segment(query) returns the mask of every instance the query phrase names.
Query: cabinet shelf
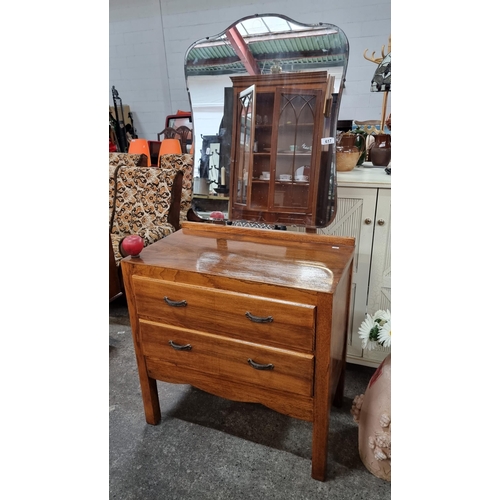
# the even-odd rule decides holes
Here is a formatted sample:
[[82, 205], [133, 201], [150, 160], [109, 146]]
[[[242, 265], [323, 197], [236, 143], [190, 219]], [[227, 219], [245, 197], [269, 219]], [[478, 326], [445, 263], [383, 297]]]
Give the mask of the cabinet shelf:
[[309, 182], [289, 181], [285, 181], [277, 180], [276, 179], [275, 184], [279, 185], [290, 186], [294, 186], [307, 187], [309, 186]]
[[[293, 181], [287, 181], [275, 180], [274, 183], [275, 185], [292, 186], [308, 187], [310, 184], [309, 182]], [[252, 183], [255, 184], [260, 184], [269, 185], [271, 182], [271, 180], [259, 179], [252, 179]]]
[[[304, 157], [305, 156], [311, 156], [312, 152], [297, 152], [283, 151], [279, 151], [276, 153], [280, 156], [294, 156], [292, 155]], [[260, 156], [269, 157], [271, 154], [271, 152], [254, 152], [254, 156]]]
[[196, 199], [212, 200], [216, 200], [229, 201], [230, 198], [227, 196], [210, 195], [198, 194], [193, 194], [193, 198]]
[[310, 152], [296, 152], [282, 151], [278, 151], [278, 155], [289, 156], [294, 156], [292, 155], [299, 156], [311, 156], [312, 153]]
[[279, 128], [287, 128], [294, 127], [292, 128], [299, 127], [313, 127], [314, 125], [315, 124], [311, 122], [307, 123], [302, 122], [304, 123], [288, 123], [280, 125]]

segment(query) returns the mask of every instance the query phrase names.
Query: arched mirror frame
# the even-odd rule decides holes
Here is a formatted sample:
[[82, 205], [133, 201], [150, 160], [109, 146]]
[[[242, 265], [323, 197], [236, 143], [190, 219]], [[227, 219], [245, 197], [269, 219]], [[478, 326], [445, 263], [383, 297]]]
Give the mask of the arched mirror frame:
[[[188, 48], [185, 58], [185, 77], [193, 118], [194, 160], [194, 207], [198, 215], [208, 219], [215, 211], [224, 214], [224, 219], [231, 223], [247, 220], [256, 222], [324, 228], [334, 219], [336, 207], [336, 159], [334, 141], [341, 98], [347, 68], [349, 49], [347, 38], [341, 28], [329, 23], [305, 24], [279, 14], [263, 14], [241, 18], [221, 33], [198, 40]], [[272, 206], [273, 200], [283, 200], [286, 192], [274, 187], [265, 211], [235, 211], [234, 204], [238, 190], [235, 169], [239, 157], [257, 165], [260, 156], [270, 156], [273, 186], [283, 186], [293, 192], [292, 201], [300, 200], [299, 192], [305, 186], [286, 186], [279, 173], [279, 163], [286, 154], [274, 144], [263, 153], [255, 136], [257, 125], [253, 124], [251, 137], [244, 135], [244, 144], [256, 147], [251, 151], [239, 149], [236, 136], [242, 109], [235, 109], [239, 97], [235, 90], [236, 82], [275, 80], [280, 87], [298, 77], [323, 77], [323, 72], [327, 76], [323, 92], [324, 103], [320, 137], [297, 145], [303, 151], [289, 151], [297, 165], [312, 150], [321, 161], [321, 165], [312, 177], [304, 200], [313, 200], [313, 217], [290, 217], [291, 208], [285, 208], [285, 216], [279, 216], [280, 204], [275, 211]], [[270, 130], [277, 129], [278, 118], [272, 123], [272, 116], [262, 116], [254, 109], [253, 114], [260, 127], [268, 126]], [[254, 202], [266, 179], [254, 168]], [[295, 180], [295, 174], [300, 169], [293, 168], [291, 185]], [[259, 25], [268, 31], [263, 33]], [[260, 33], [250, 33], [254, 29]], [[300, 207], [294, 211], [300, 213]]]

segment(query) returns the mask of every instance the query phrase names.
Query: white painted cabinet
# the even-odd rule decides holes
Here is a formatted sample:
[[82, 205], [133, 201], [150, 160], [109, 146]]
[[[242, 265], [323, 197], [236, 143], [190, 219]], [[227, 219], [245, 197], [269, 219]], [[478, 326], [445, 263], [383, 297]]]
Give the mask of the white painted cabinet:
[[365, 317], [366, 312], [373, 314], [379, 309], [391, 309], [391, 280], [391, 177], [385, 173], [384, 168], [372, 168], [356, 167], [352, 172], [338, 172], [337, 177], [338, 189], [337, 214], [333, 223], [326, 228], [317, 230], [321, 233], [342, 236], [351, 236], [356, 238], [356, 249], [351, 301], [351, 311], [349, 323], [347, 361], [368, 366], [378, 366], [390, 351], [390, 349], [380, 347], [371, 351], [363, 350], [358, 334], [359, 327]]

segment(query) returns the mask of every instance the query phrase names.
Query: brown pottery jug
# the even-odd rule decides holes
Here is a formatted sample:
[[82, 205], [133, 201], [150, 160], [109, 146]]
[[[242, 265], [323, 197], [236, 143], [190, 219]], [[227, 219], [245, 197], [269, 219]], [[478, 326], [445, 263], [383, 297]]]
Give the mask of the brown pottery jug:
[[[353, 134], [348, 132], [341, 135], [337, 142], [336, 151], [336, 164], [337, 171], [351, 171], [356, 165], [360, 157], [365, 150], [365, 138], [359, 134]], [[355, 144], [358, 139], [361, 139], [362, 145], [359, 149]]]
[[378, 166], [385, 167], [390, 163], [391, 159], [391, 134], [378, 134], [373, 136], [374, 140], [373, 146], [369, 149], [369, 156], [371, 161], [374, 166]]

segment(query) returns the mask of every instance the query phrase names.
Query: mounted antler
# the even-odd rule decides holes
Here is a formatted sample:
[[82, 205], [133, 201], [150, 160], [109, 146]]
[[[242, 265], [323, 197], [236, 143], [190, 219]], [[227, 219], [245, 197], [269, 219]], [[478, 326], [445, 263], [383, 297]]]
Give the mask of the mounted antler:
[[[380, 64], [385, 57], [386, 55], [384, 51], [385, 49], [385, 45], [383, 45], [381, 51], [381, 57], [379, 58], [375, 58], [375, 51], [373, 52], [371, 57], [367, 57], [365, 53], [369, 50], [367, 48], [363, 54], [363, 55], [366, 60], [376, 63], [377, 65]], [[392, 52], [391, 51], [391, 36], [389, 36], [388, 53]]]

